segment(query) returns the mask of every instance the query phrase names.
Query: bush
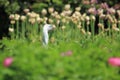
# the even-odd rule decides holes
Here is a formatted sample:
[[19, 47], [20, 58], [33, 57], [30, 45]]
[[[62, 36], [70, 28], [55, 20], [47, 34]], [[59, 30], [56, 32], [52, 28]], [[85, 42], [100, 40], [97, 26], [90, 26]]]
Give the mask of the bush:
[[[1, 49], [0, 57], [1, 55], [0, 62], [0, 69], [1, 73], [0, 78], [2, 80], [9, 80], [7, 79], [14, 80], [119, 80], [120, 76], [119, 75], [119, 67], [112, 67], [112, 66], [108, 64], [108, 59], [111, 57], [116, 56], [120, 56], [119, 54], [120, 50], [120, 45], [117, 44], [117, 41], [111, 41], [107, 39], [101, 39], [101, 42], [97, 41], [97, 39], [96, 39], [93, 44], [91, 41], [87, 41], [83, 42], [82, 43], [73, 41], [67, 42], [62, 42], [58, 44], [60, 45], [50, 44], [49, 46], [45, 47], [46, 46], [41, 46], [41, 43], [39, 42], [31, 43], [21, 40], [9, 40], [5, 39], [1, 42], [6, 46], [3, 51]], [[13, 62], [10, 67], [5, 67], [2, 65], [3, 61], [6, 57], [11, 57], [13, 58]]]

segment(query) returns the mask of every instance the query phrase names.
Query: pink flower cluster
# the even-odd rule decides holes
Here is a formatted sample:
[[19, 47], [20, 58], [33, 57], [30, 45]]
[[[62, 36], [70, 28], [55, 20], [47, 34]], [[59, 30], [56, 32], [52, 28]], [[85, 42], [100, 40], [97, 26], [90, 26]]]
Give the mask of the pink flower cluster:
[[61, 53], [61, 56], [70, 56], [74, 53], [70, 50], [69, 51]]
[[92, 5], [93, 4], [94, 4], [98, 2], [97, 0], [92, 0], [90, 1]]
[[88, 9], [88, 13], [95, 15], [97, 14], [97, 11], [95, 7], [92, 7]]
[[118, 66], [119, 68], [120, 64], [120, 57], [112, 57], [108, 59], [108, 63], [113, 66]]
[[109, 7], [107, 3], [105, 2], [106, 3], [101, 3], [100, 7], [103, 9], [108, 9]]
[[8, 57], [4, 59], [3, 63], [4, 67], [8, 67], [12, 64], [13, 60], [13, 58], [12, 57]]

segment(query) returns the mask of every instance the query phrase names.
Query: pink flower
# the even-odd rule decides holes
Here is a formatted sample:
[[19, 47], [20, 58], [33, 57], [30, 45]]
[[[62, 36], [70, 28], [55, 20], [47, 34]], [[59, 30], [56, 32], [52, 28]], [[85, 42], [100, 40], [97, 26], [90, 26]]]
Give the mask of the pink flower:
[[85, 5], [91, 4], [90, 3], [90, 1], [84, 0], [83, 1], [82, 3]]
[[98, 2], [97, 0], [92, 0], [90, 1], [92, 5], [93, 4], [94, 4]]
[[104, 9], [108, 9], [109, 7], [107, 3], [105, 2], [106, 3], [101, 3], [100, 7]]
[[88, 9], [88, 13], [96, 15], [97, 13], [97, 11], [95, 7], [92, 7]]
[[8, 57], [7, 59], [6, 57], [3, 63], [3, 64], [5, 67], [9, 67], [12, 63], [13, 62], [13, 58], [12, 57]]
[[108, 8], [107, 11], [108, 14], [115, 14], [116, 12], [114, 8]]
[[67, 57], [68, 56], [71, 56], [72, 54], [72, 50], [71, 52], [70, 50], [66, 52]]
[[70, 50], [69, 51], [61, 53], [61, 56], [70, 56], [74, 53]]
[[111, 57], [113, 58], [109, 58], [108, 63], [113, 66], [120, 66], [120, 58], [116, 57]]

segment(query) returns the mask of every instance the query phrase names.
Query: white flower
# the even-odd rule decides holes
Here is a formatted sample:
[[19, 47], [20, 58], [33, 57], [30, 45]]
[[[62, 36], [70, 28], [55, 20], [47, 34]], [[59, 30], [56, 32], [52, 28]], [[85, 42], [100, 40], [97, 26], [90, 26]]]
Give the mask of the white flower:
[[20, 17], [20, 15], [19, 14], [15, 14], [15, 20], [17, 20], [18, 21]]
[[25, 21], [26, 18], [27, 17], [23, 15], [19, 18], [23, 21]]
[[70, 4], [66, 4], [64, 8], [66, 9], [64, 10], [70, 10], [71, 6]]
[[47, 14], [47, 10], [46, 9], [42, 9], [42, 12], [41, 10], [42, 15], [46, 15]]
[[10, 14], [9, 19], [13, 19], [12, 20], [16, 17], [15, 16], [14, 14]]
[[9, 32], [14, 32], [14, 29], [13, 28], [9, 28]]
[[25, 10], [24, 8], [24, 12], [27, 13], [30, 11], [30, 10], [26, 8]]

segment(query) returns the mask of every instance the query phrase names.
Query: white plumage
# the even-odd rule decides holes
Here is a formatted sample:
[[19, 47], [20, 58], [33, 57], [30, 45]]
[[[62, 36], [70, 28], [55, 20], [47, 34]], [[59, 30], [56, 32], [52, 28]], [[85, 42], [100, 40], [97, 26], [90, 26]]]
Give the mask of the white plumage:
[[48, 44], [49, 38], [49, 33], [48, 35], [49, 30], [52, 30], [53, 28], [51, 24], [45, 24], [43, 27], [43, 44], [46, 45]]

